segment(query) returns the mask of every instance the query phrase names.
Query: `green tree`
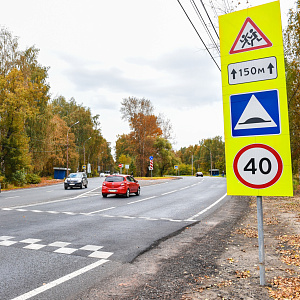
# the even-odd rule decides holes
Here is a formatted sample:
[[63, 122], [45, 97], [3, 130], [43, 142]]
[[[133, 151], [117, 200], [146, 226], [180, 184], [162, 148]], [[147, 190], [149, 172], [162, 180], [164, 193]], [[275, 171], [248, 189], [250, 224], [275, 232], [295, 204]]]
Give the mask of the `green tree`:
[[212, 169], [218, 169], [221, 171], [219, 172], [225, 171], [226, 164], [225, 163], [225, 144], [223, 141], [221, 136], [217, 136], [211, 139], [204, 139], [199, 142], [200, 146], [200, 161], [201, 169], [207, 172], [211, 169], [211, 165], [212, 165]]
[[296, 9], [294, 10], [290, 9], [289, 14], [288, 25], [284, 33], [284, 42], [285, 50], [286, 68], [287, 90], [288, 99], [289, 119], [290, 128], [291, 146], [292, 155], [293, 173], [298, 173], [300, 165], [300, 146], [299, 142], [300, 136], [300, 0], [296, 0]]
[[173, 152], [171, 143], [167, 140], [161, 137], [156, 137], [156, 139], [154, 145], [155, 148], [154, 165], [155, 166], [154, 170], [158, 169], [159, 171], [159, 175], [162, 176], [167, 174], [168, 172], [178, 161], [176, 160], [174, 150]]

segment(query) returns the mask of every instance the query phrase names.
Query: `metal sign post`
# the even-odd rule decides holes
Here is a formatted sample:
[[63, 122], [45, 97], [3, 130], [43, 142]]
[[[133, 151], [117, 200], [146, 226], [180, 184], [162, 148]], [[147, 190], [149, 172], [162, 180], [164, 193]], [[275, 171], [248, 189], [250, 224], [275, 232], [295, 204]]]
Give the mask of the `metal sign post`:
[[258, 233], [259, 253], [259, 259], [260, 279], [260, 285], [264, 286], [265, 284], [265, 258], [264, 239], [263, 220], [263, 215], [262, 200], [262, 196], [257, 196], [257, 213], [258, 229]]

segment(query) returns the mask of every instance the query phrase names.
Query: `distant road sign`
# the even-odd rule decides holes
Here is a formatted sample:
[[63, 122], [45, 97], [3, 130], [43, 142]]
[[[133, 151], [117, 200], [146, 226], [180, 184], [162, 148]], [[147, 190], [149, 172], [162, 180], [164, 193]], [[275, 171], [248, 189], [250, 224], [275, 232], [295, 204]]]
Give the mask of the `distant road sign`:
[[123, 166], [123, 164], [119, 164], [119, 168], [122, 168]]
[[150, 160], [150, 170], [153, 170], [153, 160]]
[[277, 62], [276, 57], [267, 57], [264, 58], [246, 61], [230, 64], [228, 66], [228, 80], [230, 85], [246, 83], [267, 80], [276, 79], [278, 74], [277, 73]]
[[250, 144], [239, 151], [234, 159], [233, 164], [233, 169], [236, 176], [239, 181], [246, 186], [251, 188], [258, 189], [262, 189], [270, 187], [278, 181], [282, 174], [283, 168], [283, 163], [281, 158], [277, 151], [271, 147], [267, 145], [261, 144]]
[[153, 160], [153, 156], [150, 156], [149, 159], [152, 160]]
[[178, 169], [178, 165], [174, 165], [174, 169], [177, 170]]

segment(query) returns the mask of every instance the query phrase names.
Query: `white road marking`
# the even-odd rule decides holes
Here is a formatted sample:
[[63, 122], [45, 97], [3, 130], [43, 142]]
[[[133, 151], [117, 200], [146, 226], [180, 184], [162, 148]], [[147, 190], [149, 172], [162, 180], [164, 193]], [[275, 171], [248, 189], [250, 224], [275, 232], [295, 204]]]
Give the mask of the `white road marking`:
[[9, 197], [4, 198], [6, 199], [11, 199], [21, 197], [19, 196], [13, 196]]
[[103, 264], [109, 261], [109, 260], [102, 259], [98, 261], [78, 270], [64, 276], [60, 278], [33, 290], [29, 292], [19, 296], [11, 300], [25, 300], [35, 296], [44, 292], [67, 281], [85, 273], [93, 269], [98, 267]]
[[144, 201], [155, 198], [157, 198], [157, 196], [154, 196], [150, 197], [139, 200], [127, 203], [127, 205], [129, 205]]
[[174, 190], [172, 191], [171, 191], [161, 194], [162, 196], [165, 195], [173, 193], [179, 190]]
[[115, 208], [117, 207], [112, 207], [108, 208], [100, 210], [87, 213], [84, 214], [86, 215], [90, 215], [96, 213], [105, 211], [110, 210]]
[[190, 188], [190, 186], [185, 186], [187, 187], [180, 188], [180, 190], [184, 190]]
[[[98, 187], [92, 190], [79, 195], [71, 198], [67, 198], [58, 200], [54, 200], [45, 202], [30, 204], [26, 205], [18, 206], [7, 208], [5, 209], [13, 209], [29, 207], [40, 205], [45, 205], [45, 204], [62, 202], [67, 201], [74, 200], [84, 196], [85, 195], [98, 189], [100, 188]], [[21, 196], [16, 196], [14, 197], [8, 197], [11, 198], [19, 197]], [[4, 209], [6, 208], [2, 208], [2, 210]]]
[[225, 194], [215, 202], [206, 208], [190, 218], [185, 221], [196, 221], [198, 220], [194, 220], [202, 214], [206, 212], [217, 204], [224, 199], [227, 195], [227, 193]]

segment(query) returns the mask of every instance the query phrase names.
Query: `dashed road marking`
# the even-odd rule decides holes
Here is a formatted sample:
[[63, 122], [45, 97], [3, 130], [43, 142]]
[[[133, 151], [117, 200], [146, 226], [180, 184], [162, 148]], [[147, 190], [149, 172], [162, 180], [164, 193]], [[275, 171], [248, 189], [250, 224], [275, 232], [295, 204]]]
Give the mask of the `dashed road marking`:
[[87, 213], [85, 214], [88, 215], [95, 214], [96, 213], [105, 211], [110, 210], [115, 208], [117, 207], [111, 207], [103, 209], [100, 210]]

